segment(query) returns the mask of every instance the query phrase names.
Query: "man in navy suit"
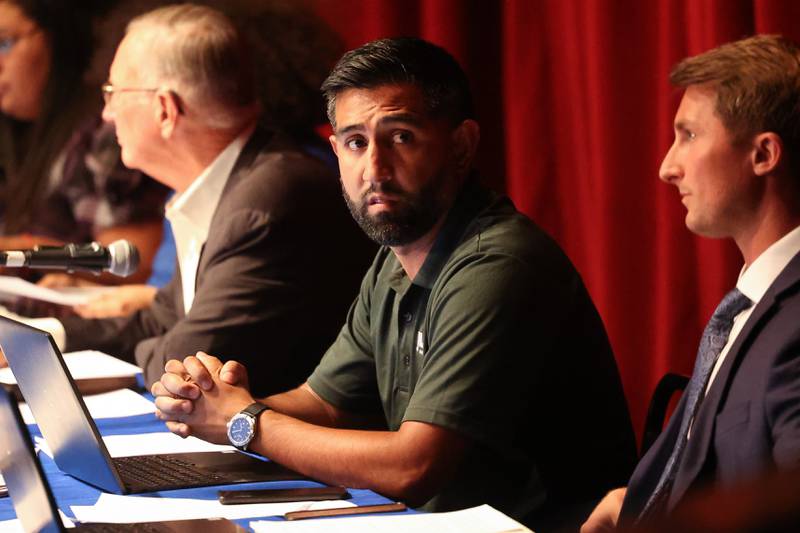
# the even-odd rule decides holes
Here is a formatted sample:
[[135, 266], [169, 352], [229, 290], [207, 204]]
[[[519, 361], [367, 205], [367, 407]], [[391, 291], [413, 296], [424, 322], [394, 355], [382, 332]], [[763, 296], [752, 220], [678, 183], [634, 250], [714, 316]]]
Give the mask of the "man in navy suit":
[[[734, 239], [745, 261], [734, 291], [741, 304], [724, 320], [715, 312], [701, 342], [693, 378], [666, 429], [638, 465], [627, 487], [609, 492], [582, 527], [582, 533], [603, 531], [668, 514], [698, 486], [729, 486], [771, 470], [782, 470], [797, 465], [800, 454], [800, 48], [779, 36], [758, 36], [730, 43], [679, 63], [670, 76], [672, 84], [686, 89], [674, 121], [675, 139], [660, 168], [660, 179], [677, 187], [686, 210], [686, 225], [692, 232], [709, 237]], [[693, 401], [689, 392], [694, 388], [697, 392]]]

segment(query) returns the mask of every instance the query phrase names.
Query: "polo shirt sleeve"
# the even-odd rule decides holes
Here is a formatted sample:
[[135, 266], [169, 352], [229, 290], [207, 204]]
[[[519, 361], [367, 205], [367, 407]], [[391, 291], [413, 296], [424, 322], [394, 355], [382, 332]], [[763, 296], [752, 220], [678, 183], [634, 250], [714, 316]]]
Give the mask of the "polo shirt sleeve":
[[371, 341], [370, 328], [370, 318], [371, 298], [377, 275], [377, 259], [363, 279], [358, 297], [349, 310], [346, 322], [334, 342], [326, 352], [319, 364], [307, 381], [312, 390], [326, 401], [340, 409], [354, 413], [371, 413], [381, 411], [380, 399], [377, 384], [373, 345]]
[[533, 422], [524, 420], [528, 407], [526, 399], [533, 397], [529, 389], [537, 383], [535, 377], [541, 375], [542, 354], [552, 354], [552, 345], [574, 294], [569, 277], [548, 267], [535, 268], [521, 259], [500, 253], [472, 255], [441, 274], [446, 278], [437, 282], [429, 302], [429, 321], [426, 325], [427, 349], [416, 385], [403, 419], [425, 422], [448, 428], [487, 444], [506, 441], [518, 425]]

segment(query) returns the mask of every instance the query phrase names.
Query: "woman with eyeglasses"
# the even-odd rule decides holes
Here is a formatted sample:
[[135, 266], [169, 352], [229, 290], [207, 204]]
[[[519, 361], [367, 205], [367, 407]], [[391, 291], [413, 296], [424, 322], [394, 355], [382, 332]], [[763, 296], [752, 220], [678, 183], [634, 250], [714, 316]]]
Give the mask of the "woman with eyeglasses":
[[97, 241], [104, 243], [126, 238], [137, 246], [142, 257], [140, 270], [134, 279], [143, 280], [148, 276], [150, 262], [161, 239], [165, 188], [138, 172], [122, 167], [113, 129], [100, 120], [102, 101], [99, 84], [87, 82], [94, 53], [93, 27], [102, 11], [106, 11], [113, 2], [106, 0], [72, 2], [60, 0], [0, 0], [0, 249], [26, 249], [38, 244]]

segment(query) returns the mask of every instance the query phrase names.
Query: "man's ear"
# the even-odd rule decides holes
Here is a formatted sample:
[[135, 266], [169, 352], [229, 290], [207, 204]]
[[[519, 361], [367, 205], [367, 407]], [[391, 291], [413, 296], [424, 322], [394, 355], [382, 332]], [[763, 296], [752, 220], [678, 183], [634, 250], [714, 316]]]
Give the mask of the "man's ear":
[[468, 172], [470, 169], [476, 153], [480, 138], [480, 128], [477, 122], [471, 119], [466, 119], [459, 124], [453, 132], [454, 152], [454, 157], [457, 170], [462, 174]]
[[181, 104], [178, 96], [174, 91], [163, 89], [159, 89], [156, 93], [157, 105], [155, 110], [156, 118], [162, 138], [167, 139], [171, 137], [181, 114]]
[[334, 153], [337, 157], [338, 159], [338, 146], [336, 140], [336, 136], [337, 135], [333, 134], [328, 137], [328, 138]]
[[753, 148], [751, 158], [754, 173], [759, 176], [764, 176], [773, 173], [780, 163], [783, 156], [783, 142], [779, 135], [773, 132], [764, 132], [755, 136], [753, 143]]

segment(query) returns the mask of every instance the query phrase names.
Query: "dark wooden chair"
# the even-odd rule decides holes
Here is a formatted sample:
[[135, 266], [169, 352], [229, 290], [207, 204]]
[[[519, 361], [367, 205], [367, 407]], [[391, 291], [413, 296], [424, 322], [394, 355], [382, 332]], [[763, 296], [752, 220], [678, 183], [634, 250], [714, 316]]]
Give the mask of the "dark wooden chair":
[[640, 451], [640, 456], [643, 456], [658, 437], [664, 427], [666, 420], [667, 410], [671, 400], [676, 392], [682, 392], [688, 384], [690, 377], [685, 375], [673, 373], [666, 373], [658, 383], [651, 398], [646, 416]]

